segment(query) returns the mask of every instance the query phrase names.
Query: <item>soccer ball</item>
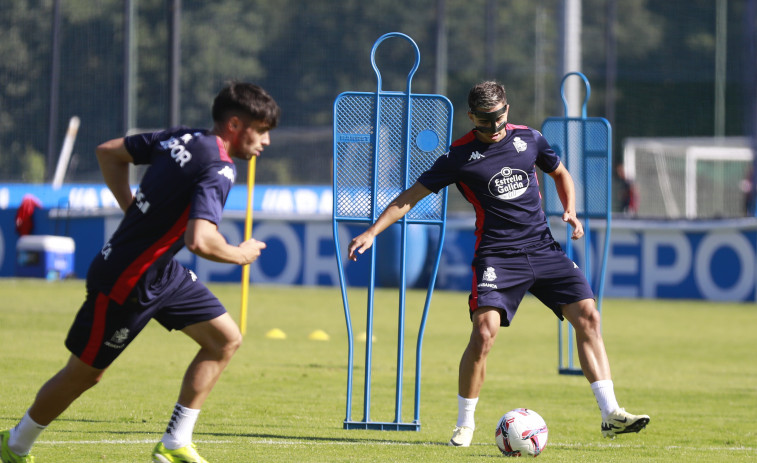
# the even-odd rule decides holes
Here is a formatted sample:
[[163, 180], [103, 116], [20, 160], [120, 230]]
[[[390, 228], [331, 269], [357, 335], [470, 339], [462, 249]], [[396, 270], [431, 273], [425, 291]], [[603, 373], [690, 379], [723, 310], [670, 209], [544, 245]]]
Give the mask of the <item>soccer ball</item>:
[[506, 413], [500, 420], [496, 427], [495, 440], [498, 447], [503, 454], [510, 457], [531, 456], [536, 457], [543, 451], [547, 443], [548, 433], [547, 425], [541, 416], [533, 410], [522, 408], [517, 408]]

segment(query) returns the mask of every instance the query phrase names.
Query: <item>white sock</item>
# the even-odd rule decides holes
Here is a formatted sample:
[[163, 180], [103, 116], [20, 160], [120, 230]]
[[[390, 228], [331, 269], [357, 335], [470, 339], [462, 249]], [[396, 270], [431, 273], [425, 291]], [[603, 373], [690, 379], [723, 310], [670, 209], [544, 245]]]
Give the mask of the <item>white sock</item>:
[[38, 437], [46, 427], [38, 424], [31, 419], [27, 411], [16, 427], [12, 428], [9, 433], [8, 446], [17, 456], [24, 456], [30, 453], [31, 448]]
[[189, 445], [192, 441], [193, 430], [197, 420], [200, 410], [187, 408], [177, 403], [175, 407], [171, 418], [161, 441], [167, 449], [172, 450], [180, 448]]
[[612, 380], [600, 380], [591, 384], [591, 387], [602, 415], [603, 419], [607, 417], [608, 414], [619, 408], [619, 406], [615, 396], [613, 383]]
[[479, 398], [468, 399], [458, 395], [458, 414], [457, 427], [465, 426], [470, 428], [475, 430], [475, 423], [474, 419], [475, 409]]

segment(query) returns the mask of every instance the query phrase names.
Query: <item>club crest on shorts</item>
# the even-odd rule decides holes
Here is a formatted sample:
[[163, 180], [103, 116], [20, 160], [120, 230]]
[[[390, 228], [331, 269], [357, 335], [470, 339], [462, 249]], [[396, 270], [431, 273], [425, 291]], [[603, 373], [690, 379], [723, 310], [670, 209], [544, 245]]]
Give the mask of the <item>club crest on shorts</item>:
[[487, 267], [482, 276], [482, 282], [478, 283], [477, 287], [481, 287], [494, 289], [498, 289], [498, 286], [492, 282], [496, 280], [497, 276], [493, 267]]
[[128, 339], [129, 335], [129, 328], [121, 328], [114, 333], [110, 340], [105, 342], [105, 345], [112, 348], [121, 349], [125, 348], [124, 342]]

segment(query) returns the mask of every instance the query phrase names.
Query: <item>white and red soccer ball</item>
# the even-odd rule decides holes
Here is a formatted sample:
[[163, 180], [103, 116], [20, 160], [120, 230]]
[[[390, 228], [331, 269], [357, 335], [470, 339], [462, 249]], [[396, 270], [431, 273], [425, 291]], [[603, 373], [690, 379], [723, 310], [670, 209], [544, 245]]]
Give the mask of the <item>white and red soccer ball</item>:
[[529, 456], [536, 457], [543, 451], [547, 443], [548, 433], [547, 425], [541, 416], [533, 410], [518, 408], [508, 412], [500, 419], [495, 432], [495, 441], [503, 455], [512, 457]]

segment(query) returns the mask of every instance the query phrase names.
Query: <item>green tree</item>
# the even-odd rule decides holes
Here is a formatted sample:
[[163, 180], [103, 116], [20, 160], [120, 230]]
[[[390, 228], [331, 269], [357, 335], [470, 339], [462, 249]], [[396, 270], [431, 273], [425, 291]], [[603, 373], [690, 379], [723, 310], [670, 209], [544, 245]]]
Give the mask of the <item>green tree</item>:
[[0, 8], [0, 97], [0, 178], [9, 181], [31, 180], [40, 181], [39, 173], [30, 173], [25, 167], [24, 157], [31, 155], [38, 157], [46, 151], [46, 130], [49, 84], [49, 65], [51, 1], [17, 0], [6, 0]]

